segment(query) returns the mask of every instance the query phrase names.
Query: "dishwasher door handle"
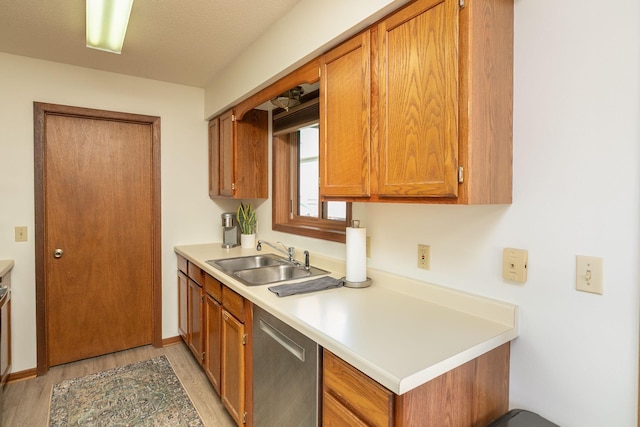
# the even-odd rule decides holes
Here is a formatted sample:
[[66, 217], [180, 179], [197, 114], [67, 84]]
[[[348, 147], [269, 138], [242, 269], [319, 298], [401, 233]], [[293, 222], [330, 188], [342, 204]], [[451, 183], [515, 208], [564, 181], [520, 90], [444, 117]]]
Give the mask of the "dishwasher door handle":
[[297, 344], [283, 333], [271, 325], [264, 321], [265, 320], [259, 319], [259, 328], [293, 355], [301, 361], [304, 362], [305, 360], [305, 349]]

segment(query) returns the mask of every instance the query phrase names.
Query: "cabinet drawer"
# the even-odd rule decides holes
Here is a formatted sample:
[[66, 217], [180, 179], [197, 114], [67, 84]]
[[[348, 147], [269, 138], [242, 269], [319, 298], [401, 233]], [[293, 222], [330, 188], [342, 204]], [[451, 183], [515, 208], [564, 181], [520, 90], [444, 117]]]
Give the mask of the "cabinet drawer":
[[178, 270], [182, 271], [183, 273], [187, 274], [188, 267], [187, 266], [187, 260], [183, 257], [179, 255], [177, 255], [177, 264]]
[[205, 273], [205, 291], [214, 299], [219, 302], [222, 302], [222, 286], [220, 282], [208, 274]]
[[229, 288], [223, 285], [222, 290], [222, 303], [223, 307], [237, 319], [244, 324], [245, 319], [244, 304], [244, 298]]
[[196, 282], [201, 286], [205, 285], [204, 284], [204, 272], [196, 265], [191, 262], [187, 261], [187, 273], [188, 277]]
[[[343, 406], [357, 418], [363, 420], [367, 425], [382, 426], [388, 426], [393, 418], [393, 393], [350, 365], [326, 350], [324, 351], [323, 392], [330, 394]], [[336, 412], [336, 408], [332, 408], [332, 412]]]
[[325, 392], [323, 396], [322, 423], [323, 427], [338, 427], [342, 426], [365, 427], [368, 425], [359, 418], [329, 393]]

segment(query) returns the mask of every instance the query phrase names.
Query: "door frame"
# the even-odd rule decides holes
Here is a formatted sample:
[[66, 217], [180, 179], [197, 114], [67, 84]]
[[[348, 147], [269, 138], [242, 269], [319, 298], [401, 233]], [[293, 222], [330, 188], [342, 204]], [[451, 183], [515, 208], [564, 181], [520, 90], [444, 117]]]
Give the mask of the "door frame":
[[46, 327], [47, 311], [45, 259], [45, 210], [46, 206], [44, 173], [45, 159], [45, 120], [47, 115], [57, 115], [145, 124], [151, 125], [152, 134], [152, 154], [151, 158], [152, 190], [152, 266], [151, 270], [152, 292], [152, 345], [157, 348], [162, 347], [162, 280], [161, 257], [161, 219], [160, 128], [160, 117], [101, 110], [37, 102], [34, 102], [34, 178], [35, 236], [36, 316], [37, 351], [37, 365], [36, 372], [38, 376], [46, 374], [49, 367]]

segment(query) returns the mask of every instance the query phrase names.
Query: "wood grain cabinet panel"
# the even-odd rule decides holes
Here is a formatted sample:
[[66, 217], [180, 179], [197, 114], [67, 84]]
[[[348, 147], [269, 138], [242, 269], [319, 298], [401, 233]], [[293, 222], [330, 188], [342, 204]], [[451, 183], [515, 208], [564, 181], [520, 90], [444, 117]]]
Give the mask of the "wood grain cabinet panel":
[[370, 119], [371, 114], [370, 31], [366, 31], [360, 35], [344, 43], [321, 57], [320, 138], [320, 163], [320, 193], [327, 196], [370, 196], [370, 174], [371, 152]]
[[221, 395], [222, 401], [237, 425], [243, 425], [245, 414], [245, 326], [227, 311], [223, 309], [222, 314], [222, 348]]
[[196, 282], [190, 278], [188, 278], [188, 311], [188, 326], [187, 343], [189, 347], [199, 363], [202, 364], [203, 358], [203, 345], [202, 322], [203, 305], [204, 299], [202, 287]]
[[457, 197], [458, 185], [457, 159], [458, 143], [457, 102], [458, 64], [456, 53], [456, 38], [458, 31], [458, 0], [419, 0], [379, 23], [377, 30], [379, 53], [378, 57], [379, 119], [379, 161], [378, 192], [380, 196]]
[[268, 164], [268, 111], [250, 110], [244, 116], [242, 120], [236, 120], [232, 109], [209, 121], [209, 194], [212, 199], [219, 198], [251, 198], [266, 199], [268, 195], [268, 178], [267, 174]]
[[[330, 418], [345, 419], [357, 419], [362, 421], [364, 425], [379, 426], [388, 426], [393, 418], [393, 393], [325, 349], [323, 364], [323, 394], [332, 396], [324, 405]], [[334, 399], [339, 405], [335, 405]], [[351, 414], [345, 414], [345, 411]]]
[[208, 292], [205, 298], [204, 313], [204, 361], [203, 366], [206, 374], [217, 393], [221, 394], [221, 349], [222, 327], [222, 308], [220, 302], [215, 300]]
[[178, 314], [179, 312], [178, 324], [179, 334], [185, 342], [188, 342], [188, 279], [185, 273], [179, 270], [177, 271], [178, 280]]

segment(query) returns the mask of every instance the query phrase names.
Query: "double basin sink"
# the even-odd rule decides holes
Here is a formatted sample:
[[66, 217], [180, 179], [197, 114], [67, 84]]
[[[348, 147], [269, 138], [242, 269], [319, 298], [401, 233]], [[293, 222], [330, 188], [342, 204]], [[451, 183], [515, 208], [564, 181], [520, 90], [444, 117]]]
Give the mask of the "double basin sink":
[[274, 254], [263, 254], [259, 255], [247, 256], [205, 261], [210, 265], [228, 274], [245, 285], [250, 286], [255, 286], [282, 282], [319, 276], [328, 274], [328, 271], [311, 266], [307, 269], [303, 266]]

